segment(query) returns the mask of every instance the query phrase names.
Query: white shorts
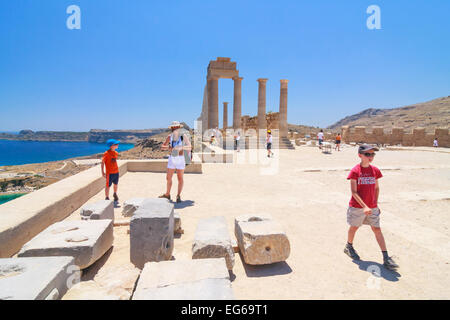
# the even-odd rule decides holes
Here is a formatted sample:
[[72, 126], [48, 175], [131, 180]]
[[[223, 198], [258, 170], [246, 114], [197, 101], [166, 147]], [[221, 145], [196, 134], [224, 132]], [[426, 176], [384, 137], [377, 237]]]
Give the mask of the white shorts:
[[185, 158], [183, 154], [182, 156], [178, 156], [172, 157], [174, 156], [169, 156], [168, 160], [168, 164], [167, 168], [169, 169], [173, 169], [184, 170], [185, 168]]

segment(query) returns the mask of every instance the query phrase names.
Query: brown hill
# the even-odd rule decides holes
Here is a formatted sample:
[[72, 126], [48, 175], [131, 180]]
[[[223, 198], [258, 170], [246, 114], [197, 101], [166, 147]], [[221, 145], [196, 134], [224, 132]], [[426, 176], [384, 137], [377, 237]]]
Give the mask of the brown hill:
[[450, 96], [448, 96], [421, 103], [398, 108], [388, 109], [367, 109], [359, 113], [344, 118], [327, 128], [338, 130], [344, 125], [352, 127], [357, 126], [365, 126], [369, 127], [376, 126], [382, 126], [388, 129], [395, 127], [403, 127], [406, 129], [410, 129], [418, 127], [424, 127], [428, 131], [432, 131], [436, 128], [448, 128], [450, 123]]

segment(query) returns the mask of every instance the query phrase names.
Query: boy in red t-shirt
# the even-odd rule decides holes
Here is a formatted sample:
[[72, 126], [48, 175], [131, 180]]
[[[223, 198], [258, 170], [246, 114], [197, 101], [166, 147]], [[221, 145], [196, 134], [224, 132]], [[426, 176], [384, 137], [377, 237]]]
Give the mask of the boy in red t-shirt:
[[[110, 138], [107, 142], [109, 148], [104, 154], [102, 160], [101, 166], [102, 176], [106, 178], [105, 196], [106, 196], [105, 200], [109, 200], [109, 193], [111, 185], [114, 184], [114, 192], [113, 196], [116, 203], [119, 199], [117, 195], [119, 176], [119, 169], [117, 164], [118, 152], [114, 150], [118, 148], [119, 141]], [[105, 167], [106, 169], [106, 174], [105, 171]]]
[[356, 232], [362, 224], [366, 224], [370, 225], [378, 243], [382, 251], [384, 264], [385, 267], [391, 270], [396, 270], [398, 266], [388, 254], [384, 238], [380, 226], [380, 211], [377, 206], [379, 191], [378, 179], [382, 177], [380, 170], [376, 167], [369, 164], [374, 160], [375, 152], [378, 148], [365, 144], [359, 147], [358, 152], [361, 162], [352, 169], [347, 178], [351, 183], [351, 187], [352, 197], [349, 203], [349, 207], [347, 213], [347, 221], [350, 226], [348, 233], [348, 241], [344, 251], [348, 255], [353, 259], [357, 260], [361, 259], [353, 247], [353, 240]]

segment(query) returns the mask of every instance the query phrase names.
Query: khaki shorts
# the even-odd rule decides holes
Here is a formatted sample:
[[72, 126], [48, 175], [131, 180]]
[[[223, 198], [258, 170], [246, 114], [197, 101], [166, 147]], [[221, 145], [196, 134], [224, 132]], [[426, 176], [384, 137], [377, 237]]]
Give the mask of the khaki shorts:
[[359, 208], [349, 207], [347, 213], [347, 223], [352, 226], [359, 227], [363, 224], [366, 224], [375, 227], [379, 228], [380, 226], [380, 210], [377, 208], [372, 208], [372, 214], [366, 216], [362, 208]]

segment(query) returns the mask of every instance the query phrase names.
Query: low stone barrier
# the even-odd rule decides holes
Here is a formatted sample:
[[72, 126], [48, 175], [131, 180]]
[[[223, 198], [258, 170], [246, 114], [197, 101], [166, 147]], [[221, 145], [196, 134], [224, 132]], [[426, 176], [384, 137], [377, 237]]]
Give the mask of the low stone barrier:
[[[101, 177], [100, 167], [96, 166], [77, 174], [4, 204], [0, 205], [0, 258], [10, 257], [17, 253], [24, 244], [53, 223], [63, 220], [103, 189], [105, 185], [105, 178]], [[167, 160], [118, 160], [120, 177], [128, 171], [135, 172], [141, 171], [150, 172], [165, 172], [167, 167]], [[186, 167], [185, 173], [202, 173], [202, 163], [197, 159], [193, 164]]]
[[[94, 167], [55, 183], [14, 200], [1, 205], [0, 208], [0, 258], [10, 257], [17, 253], [23, 245], [39, 233], [54, 223], [62, 220], [78, 209], [91, 198], [103, 189], [105, 185], [105, 179], [101, 175], [99, 167]], [[121, 176], [127, 172], [127, 161], [118, 161], [119, 168]]]

